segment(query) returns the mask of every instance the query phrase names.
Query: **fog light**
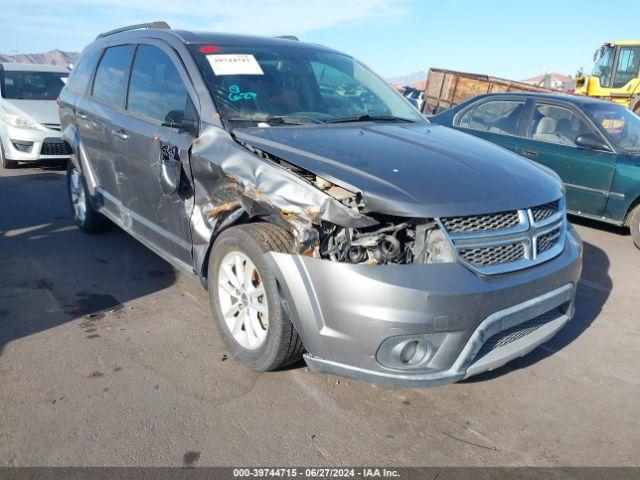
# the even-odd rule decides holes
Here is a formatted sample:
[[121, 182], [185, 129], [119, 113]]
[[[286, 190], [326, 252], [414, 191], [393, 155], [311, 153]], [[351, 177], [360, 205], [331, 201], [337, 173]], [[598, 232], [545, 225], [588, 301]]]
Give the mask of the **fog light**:
[[[425, 338], [428, 335], [408, 335], [388, 338], [382, 343], [376, 355], [378, 362], [387, 367], [398, 369], [414, 369], [424, 368], [430, 360], [436, 348], [430, 341]], [[436, 345], [440, 345], [442, 334], [435, 334]]]
[[402, 363], [406, 365], [414, 365], [420, 363], [428, 352], [427, 342], [423, 340], [410, 340], [400, 345], [396, 348], [400, 347], [399, 358]]

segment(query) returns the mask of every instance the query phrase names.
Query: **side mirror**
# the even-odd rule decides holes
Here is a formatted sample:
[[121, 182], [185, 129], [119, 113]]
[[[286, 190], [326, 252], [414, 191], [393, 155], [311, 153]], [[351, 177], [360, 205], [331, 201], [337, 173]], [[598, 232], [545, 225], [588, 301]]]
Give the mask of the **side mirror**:
[[176, 129], [182, 132], [186, 132], [190, 133], [195, 136], [197, 136], [199, 131], [199, 123], [195, 120], [188, 119], [184, 119], [180, 121], [167, 121], [162, 123], [162, 127], [163, 126]]
[[585, 135], [580, 135], [576, 138], [575, 142], [577, 146], [591, 149], [600, 151], [611, 152], [611, 148], [605, 143], [596, 137], [592, 135], [588, 134], [583, 134]]

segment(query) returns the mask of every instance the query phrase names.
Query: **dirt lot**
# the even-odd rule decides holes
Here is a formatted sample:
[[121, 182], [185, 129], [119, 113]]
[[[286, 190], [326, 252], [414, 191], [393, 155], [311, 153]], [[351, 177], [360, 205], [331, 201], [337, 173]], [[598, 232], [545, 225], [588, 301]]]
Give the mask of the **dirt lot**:
[[557, 337], [531, 354], [499, 370], [462, 383], [432, 389], [392, 390], [309, 372], [303, 363], [278, 373], [256, 374], [228, 358], [210, 318], [206, 294], [198, 285], [119, 230], [96, 236], [82, 235], [71, 223], [65, 192], [65, 178], [62, 171], [24, 168], [0, 171], [0, 466], [51, 465], [415, 465], [640, 465], [640, 255], [625, 232], [582, 221], [577, 227], [585, 242], [585, 267], [578, 294], [576, 317]]

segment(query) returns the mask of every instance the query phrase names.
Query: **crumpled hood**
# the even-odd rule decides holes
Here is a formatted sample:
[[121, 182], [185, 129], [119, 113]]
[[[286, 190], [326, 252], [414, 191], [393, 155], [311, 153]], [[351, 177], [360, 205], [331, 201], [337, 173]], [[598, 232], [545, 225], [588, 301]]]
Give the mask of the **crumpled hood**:
[[562, 195], [559, 177], [549, 170], [502, 148], [467, 134], [434, 124], [407, 125], [390, 124], [345, 125], [234, 129], [236, 138], [310, 171], [346, 188], [362, 192], [367, 211], [410, 217], [445, 217], [489, 213], [530, 207], [558, 199]]
[[11, 99], [4, 101], [4, 105], [7, 112], [23, 116], [36, 123], [60, 124], [57, 106], [55, 100], [27, 100]]

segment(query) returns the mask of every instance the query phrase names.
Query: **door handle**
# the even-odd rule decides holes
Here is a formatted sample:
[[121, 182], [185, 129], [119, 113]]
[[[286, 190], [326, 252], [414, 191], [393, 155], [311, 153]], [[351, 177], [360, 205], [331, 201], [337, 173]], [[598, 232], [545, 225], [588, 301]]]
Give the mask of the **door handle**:
[[77, 110], [76, 113], [77, 117], [82, 119], [86, 119], [88, 118], [86, 114], [83, 110]]
[[116, 137], [122, 140], [126, 140], [130, 137], [129, 136], [124, 130], [120, 129], [113, 129], [115, 130], [111, 130], [111, 134]]
[[530, 158], [534, 158], [538, 157], [538, 153], [537, 151], [529, 150], [523, 150], [522, 152], [523, 156]]

